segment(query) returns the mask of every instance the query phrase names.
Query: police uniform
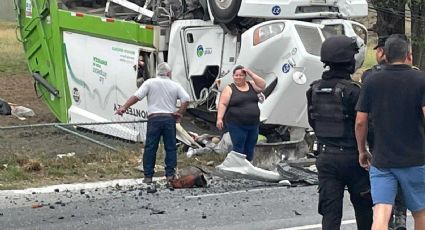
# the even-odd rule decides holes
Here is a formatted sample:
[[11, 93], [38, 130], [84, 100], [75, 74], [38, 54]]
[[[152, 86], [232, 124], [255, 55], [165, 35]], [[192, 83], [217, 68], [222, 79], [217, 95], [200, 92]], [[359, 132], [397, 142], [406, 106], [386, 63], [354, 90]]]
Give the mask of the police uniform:
[[357, 147], [354, 130], [355, 114], [355, 106], [360, 93], [360, 84], [351, 80], [351, 75], [354, 71], [355, 62], [354, 55], [357, 51], [357, 46], [353, 40], [345, 36], [336, 36], [328, 39], [323, 43], [321, 53], [321, 60], [331, 68], [324, 72], [321, 80], [313, 82], [307, 92], [308, 112], [308, 118], [318, 140], [318, 157], [316, 163], [319, 179], [319, 213], [323, 216], [322, 225], [323, 230], [340, 229], [342, 215], [344, 191], [347, 186], [356, 215], [357, 228], [361, 230], [370, 229], [373, 221], [372, 202], [370, 195], [370, 185], [368, 172], [359, 166]]

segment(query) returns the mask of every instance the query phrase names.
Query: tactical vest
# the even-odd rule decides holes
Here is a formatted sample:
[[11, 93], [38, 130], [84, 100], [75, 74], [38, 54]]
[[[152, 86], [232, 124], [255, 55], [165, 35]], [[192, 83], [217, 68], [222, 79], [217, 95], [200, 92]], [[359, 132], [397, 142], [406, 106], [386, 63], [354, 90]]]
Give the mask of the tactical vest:
[[334, 138], [353, 137], [354, 133], [354, 123], [355, 113], [354, 108], [349, 108], [347, 101], [344, 94], [345, 87], [349, 87], [354, 84], [352, 81], [340, 79], [335, 85], [331, 86], [328, 84], [322, 84], [323, 80], [316, 81], [311, 85], [312, 91], [311, 100], [311, 104], [309, 108], [310, 117], [314, 122], [314, 130], [317, 137]]

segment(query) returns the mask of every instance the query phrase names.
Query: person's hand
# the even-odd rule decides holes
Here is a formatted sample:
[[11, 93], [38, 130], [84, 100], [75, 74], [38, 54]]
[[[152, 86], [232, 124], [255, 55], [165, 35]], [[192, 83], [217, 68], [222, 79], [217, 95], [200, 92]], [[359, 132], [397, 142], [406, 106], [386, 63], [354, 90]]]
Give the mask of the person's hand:
[[115, 114], [122, 116], [126, 111], [126, 108], [125, 108], [121, 106], [116, 110]]
[[366, 170], [368, 170], [371, 164], [372, 155], [371, 154], [369, 151], [366, 150], [364, 151], [359, 152], [359, 162], [360, 166], [364, 168]]
[[176, 123], [181, 123], [181, 118], [184, 116], [179, 112], [174, 112], [173, 115], [176, 119]]
[[223, 120], [221, 119], [217, 119], [216, 126], [219, 130], [222, 130], [224, 126], [223, 124]]

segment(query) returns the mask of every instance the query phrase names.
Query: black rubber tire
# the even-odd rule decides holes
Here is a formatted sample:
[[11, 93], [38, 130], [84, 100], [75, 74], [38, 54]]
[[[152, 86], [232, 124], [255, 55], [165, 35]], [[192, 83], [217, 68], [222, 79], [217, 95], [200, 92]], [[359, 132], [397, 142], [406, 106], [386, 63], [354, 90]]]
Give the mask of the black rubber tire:
[[214, 18], [215, 22], [219, 23], [223, 23], [226, 24], [232, 22], [236, 17], [237, 19], [237, 14], [240, 8], [241, 2], [243, 0], [231, 0], [231, 1], [230, 5], [226, 8], [224, 9], [220, 8], [218, 4], [217, 3], [218, 0], [210, 0], [209, 3], [211, 12]]

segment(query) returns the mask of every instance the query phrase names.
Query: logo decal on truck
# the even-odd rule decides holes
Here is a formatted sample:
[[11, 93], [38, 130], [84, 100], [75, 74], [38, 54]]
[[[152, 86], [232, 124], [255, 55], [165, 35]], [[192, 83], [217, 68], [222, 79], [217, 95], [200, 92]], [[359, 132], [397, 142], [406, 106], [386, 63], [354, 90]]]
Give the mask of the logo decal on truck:
[[201, 45], [200, 44], [197, 48], [197, 56], [200, 57], [204, 55], [207, 55], [212, 54], [212, 48], [205, 48]]
[[204, 49], [202, 45], [199, 45], [197, 48], [197, 56], [200, 57], [204, 54]]
[[72, 96], [74, 100], [78, 105], [80, 101], [80, 94], [77, 88], [73, 88], [72, 92]]
[[285, 63], [282, 67], [283, 74], [284, 73], [288, 73], [290, 71], [291, 67], [289, 63]]
[[276, 5], [274, 6], [273, 6], [272, 10], [272, 14], [275, 15], [279, 15], [281, 13], [281, 9], [280, 6]]

